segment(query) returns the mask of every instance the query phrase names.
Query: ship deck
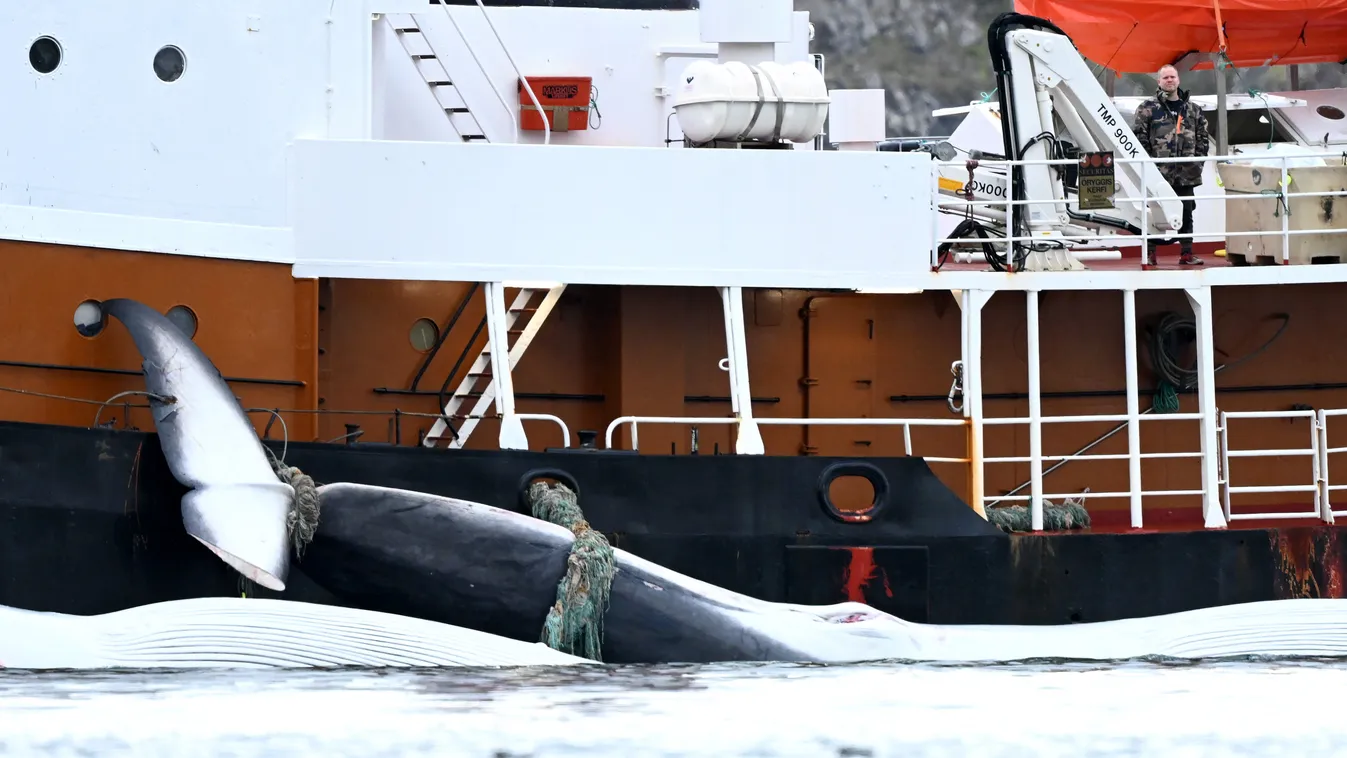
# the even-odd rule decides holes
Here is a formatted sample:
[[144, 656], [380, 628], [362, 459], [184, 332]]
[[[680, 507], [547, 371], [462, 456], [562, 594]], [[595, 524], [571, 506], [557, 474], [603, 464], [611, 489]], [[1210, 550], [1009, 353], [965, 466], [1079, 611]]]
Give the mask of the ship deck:
[[[1204, 262], [1199, 266], [1180, 266], [1177, 249], [1167, 250], [1162, 247], [1155, 267], [1142, 267], [1140, 255], [1124, 251], [1122, 258], [1082, 261], [1085, 271], [1043, 271], [999, 272], [991, 268], [979, 254], [962, 262], [951, 259], [938, 269], [910, 278], [910, 286], [917, 289], [1032, 290], [1113, 290], [1180, 289], [1194, 287], [1347, 283], [1347, 252], [1339, 262], [1317, 262], [1313, 265], [1303, 264], [1278, 265], [1269, 263], [1233, 264], [1225, 257], [1199, 247], [1196, 256]], [[890, 291], [881, 286], [869, 291], [876, 292]]]
[[[1179, 264], [1177, 253], [1166, 253], [1162, 251], [1158, 257], [1158, 265], [1148, 269], [1143, 269], [1140, 256], [1125, 256], [1119, 259], [1109, 260], [1090, 260], [1083, 263], [1089, 271], [1106, 272], [1165, 271], [1188, 271], [1233, 268], [1257, 268], [1259, 267], [1234, 266], [1223, 256], [1198, 252], [1197, 257], [1204, 262], [1202, 266], [1184, 266]], [[941, 272], [990, 272], [994, 271], [981, 259], [972, 262], [960, 263], [951, 260], [941, 267]]]

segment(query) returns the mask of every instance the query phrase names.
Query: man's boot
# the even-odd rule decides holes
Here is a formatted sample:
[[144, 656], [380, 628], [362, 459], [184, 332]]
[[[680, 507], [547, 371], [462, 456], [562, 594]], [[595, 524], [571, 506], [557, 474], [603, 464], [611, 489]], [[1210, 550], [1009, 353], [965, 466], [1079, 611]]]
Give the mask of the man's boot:
[[1204, 261], [1195, 257], [1193, 253], [1190, 245], [1183, 245], [1181, 249], [1179, 264], [1185, 266], [1200, 266], [1204, 265]]
[[1153, 241], [1148, 241], [1146, 247], [1146, 251], [1143, 263], [1143, 268], [1157, 267], [1157, 244]]

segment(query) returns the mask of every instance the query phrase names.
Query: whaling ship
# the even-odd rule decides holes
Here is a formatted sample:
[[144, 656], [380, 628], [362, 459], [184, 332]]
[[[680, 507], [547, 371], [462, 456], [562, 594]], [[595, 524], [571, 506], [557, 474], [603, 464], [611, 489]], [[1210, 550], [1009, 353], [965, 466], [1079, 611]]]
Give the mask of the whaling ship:
[[418, 490], [515, 508], [530, 480], [553, 477], [577, 489], [586, 517], [612, 544], [691, 576], [766, 600], [811, 603], [859, 600], [914, 622], [1054, 624], [1114, 619], [1275, 598], [1342, 596], [1347, 557], [1339, 544], [1347, 377], [1337, 312], [1345, 281], [1347, 93], [1337, 90], [1210, 98], [1214, 147], [1197, 219], [1202, 270], [1180, 270], [1163, 246], [1161, 270], [1141, 271], [1139, 239], [1174, 236], [1180, 204], [1147, 155], [1129, 154], [1132, 102], [1108, 97], [1085, 61], [1124, 71], [1347, 60], [1347, 3], [1217, 3], [1150, 14], [1147, 3], [1020, 1], [1017, 13], [987, 21], [999, 96], [975, 107], [948, 140], [897, 140], [885, 133], [883, 90], [829, 90], [808, 17], [785, 0], [466, 2], [335, 0], [233, 4], [148, 0], [137, 15], [106, 5], [50, 0], [0, 10], [0, 76], [10, 116], [0, 124], [0, 239], [5, 329], [0, 353], [0, 605], [88, 614], [181, 597], [238, 594], [238, 577], [183, 534], [179, 498], [146, 407], [139, 352], [102, 303], [124, 297], [160, 310], [211, 357], [273, 451], [315, 478]]

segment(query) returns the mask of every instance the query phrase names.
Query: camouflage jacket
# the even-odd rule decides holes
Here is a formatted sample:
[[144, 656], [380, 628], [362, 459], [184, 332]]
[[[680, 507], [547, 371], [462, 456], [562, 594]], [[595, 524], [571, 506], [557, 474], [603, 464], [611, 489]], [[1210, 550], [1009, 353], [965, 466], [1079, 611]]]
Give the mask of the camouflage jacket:
[[[1157, 90], [1156, 96], [1143, 102], [1136, 110], [1132, 128], [1146, 151], [1153, 158], [1204, 156], [1209, 154], [1210, 143], [1207, 122], [1201, 108], [1189, 100], [1189, 93], [1180, 89], [1178, 93], [1182, 109], [1178, 119], [1160, 100], [1165, 96]], [[1201, 184], [1204, 164], [1200, 162], [1186, 163], [1171, 162], [1154, 165], [1172, 186], [1197, 186]]]

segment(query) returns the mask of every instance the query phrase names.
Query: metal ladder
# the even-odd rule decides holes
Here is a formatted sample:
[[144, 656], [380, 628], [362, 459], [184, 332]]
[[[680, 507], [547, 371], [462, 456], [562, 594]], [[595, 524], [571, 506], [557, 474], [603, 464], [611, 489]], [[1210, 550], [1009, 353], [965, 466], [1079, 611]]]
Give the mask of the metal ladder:
[[462, 95], [454, 85], [452, 78], [413, 15], [409, 14], [385, 14], [383, 18], [393, 30], [403, 49], [412, 60], [421, 77], [444, 112], [451, 127], [464, 142], [477, 141], [488, 141], [484, 130], [468, 107]]
[[[450, 431], [445, 419], [463, 418], [463, 424], [457, 431], [456, 437], [450, 435], [449, 448], [461, 449], [466, 443], [481, 417], [496, 399], [498, 388], [491, 371], [492, 356], [490, 341], [484, 347], [444, 406], [442, 418], [437, 419], [421, 443], [427, 447], [433, 447]], [[548, 288], [520, 288], [503, 317], [507, 340], [514, 338], [508, 350], [508, 370], [513, 370], [548, 317], [565, 289], [565, 284]], [[479, 381], [486, 384], [471, 412], [459, 416], [459, 411], [479, 386]], [[504, 285], [488, 283], [485, 297], [491, 297], [490, 287]], [[541, 302], [533, 304], [541, 294]]]

